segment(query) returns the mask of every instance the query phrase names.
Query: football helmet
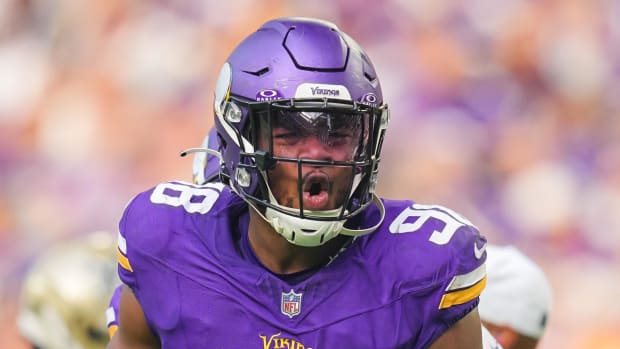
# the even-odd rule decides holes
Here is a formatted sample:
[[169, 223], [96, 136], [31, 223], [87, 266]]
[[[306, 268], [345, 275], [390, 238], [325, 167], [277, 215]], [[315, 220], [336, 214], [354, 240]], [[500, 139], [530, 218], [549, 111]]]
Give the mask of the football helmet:
[[[356, 236], [374, 231], [384, 218], [383, 205], [374, 193], [377, 180], [382, 143], [389, 119], [388, 108], [383, 99], [380, 83], [374, 68], [366, 53], [354, 40], [332, 23], [315, 19], [293, 17], [272, 20], [264, 24], [236, 47], [223, 66], [216, 84], [214, 100], [215, 127], [219, 136], [222, 178], [288, 241], [301, 246], [318, 246], [340, 234]], [[312, 136], [322, 143], [325, 148], [336, 148], [345, 137], [349, 151], [344, 157], [315, 158], [307, 156], [290, 156], [274, 152], [274, 138], [282, 138], [281, 134], [274, 135], [274, 129], [279, 127], [294, 137]], [[324, 178], [307, 179], [308, 168], [320, 169], [327, 167], [345, 169], [350, 174], [336, 209], [316, 209], [307, 198], [331, 185]], [[279, 202], [274, 193], [275, 178], [270, 185], [270, 173], [279, 163], [297, 167], [296, 204]], [[379, 221], [372, 227], [359, 227], [350, 219], [374, 202], [381, 212]]]
[[51, 349], [104, 349], [109, 341], [106, 325], [106, 309], [114, 288], [120, 284], [117, 274], [116, 253], [116, 240], [113, 234], [106, 232], [94, 232], [81, 237], [53, 246], [35, 260], [25, 276], [21, 291], [18, 318], [18, 326], [21, 333], [28, 341], [38, 348]]

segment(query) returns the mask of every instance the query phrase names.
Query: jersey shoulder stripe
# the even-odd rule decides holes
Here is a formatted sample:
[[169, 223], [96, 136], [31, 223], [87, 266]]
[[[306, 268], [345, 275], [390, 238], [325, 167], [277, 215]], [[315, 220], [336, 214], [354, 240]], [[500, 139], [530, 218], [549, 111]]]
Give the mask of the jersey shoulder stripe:
[[130, 272], [133, 272], [133, 268], [132, 268], [128, 258], [127, 255], [126, 243], [126, 239], [122, 236], [120, 232], [118, 234], [118, 243], [117, 252], [118, 262], [119, 266], [126, 270]]
[[[477, 269], [470, 273], [463, 275], [458, 275], [453, 278], [442, 297], [439, 305], [439, 309], [444, 309], [452, 306], [466, 303], [480, 296], [481, 293], [486, 285], [486, 280], [485, 264], [481, 264]], [[461, 283], [457, 280], [460, 278], [469, 279], [465, 282]], [[456, 286], [460, 284], [460, 287]]]

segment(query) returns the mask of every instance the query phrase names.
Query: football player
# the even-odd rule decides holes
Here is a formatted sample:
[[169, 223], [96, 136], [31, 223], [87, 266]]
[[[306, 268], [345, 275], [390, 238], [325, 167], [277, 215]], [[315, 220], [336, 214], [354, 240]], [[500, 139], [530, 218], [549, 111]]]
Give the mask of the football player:
[[[219, 145], [217, 138], [216, 129], [212, 128], [202, 143], [201, 148], [191, 149], [182, 153], [183, 157], [190, 153], [196, 153], [192, 165], [194, 183], [201, 184], [205, 184], [209, 182], [215, 182], [220, 180], [219, 173], [219, 169], [221, 165], [218, 151]], [[109, 307], [106, 312], [108, 331], [110, 340], [118, 329], [118, 317], [120, 301], [120, 294], [122, 290], [122, 285], [119, 285], [115, 291], [110, 301]], [[482, 329], [482, 339], [483, 349], [504, 349], [483, 324]]]
[[488, 283], [480, 298], [480, 315], [484, 324], [505, 349], [535, 349], [547, 326], [552, 300], [552, 291], [551, 286], [543, 270], [532, 260], [516, 248], [512, 246], [504, 246], [488, 245], [487, 251], [488, 255], [487, 263]]
[[119, 274], [126, 285], [121, 292], [117, 331], [108, 348], [194, 348], [207, 347], [256, 348], [482, 348], [481, 325], [477, 309], [478, 297], [486, 283], [485, 262], [486, 241], [471, 222], [448, 208], [402, 200], [379, 199], [375, 193], [382, 144], [389, 120], [378, 77], [369, 57], [355, 41], [330, 22], [306, 18], [281, 18], [267, 22], [235, 48], [223, 67], [215, 87], [214, 112], [220, 155], [218, 180], [201, 185], [176, 181], [163, 183], [136, 196], [127, 207], [119, 225]]
[[98, 231], [66, 241], [61, 242], [47, 250], [35, 260], [26, 275], [21, 289], [20, 306], [18, 317], [18, 327], [22, 335], [34, 348], [49, 349], [104, 349], [108, 341], [105, 313], [107, 302], [115, 286], [119, 284], [116, 268], [116, 237], [108, 232]]

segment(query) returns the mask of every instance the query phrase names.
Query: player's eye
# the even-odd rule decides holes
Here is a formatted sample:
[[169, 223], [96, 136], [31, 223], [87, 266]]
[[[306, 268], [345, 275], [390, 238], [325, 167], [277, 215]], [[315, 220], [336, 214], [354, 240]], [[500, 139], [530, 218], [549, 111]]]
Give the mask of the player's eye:
[[273, 139], [275, 144], [279, 144], [292, 145], [298, 142], [304, 136], [299, 132], [289, 130], [282, 128], [273, 131]]

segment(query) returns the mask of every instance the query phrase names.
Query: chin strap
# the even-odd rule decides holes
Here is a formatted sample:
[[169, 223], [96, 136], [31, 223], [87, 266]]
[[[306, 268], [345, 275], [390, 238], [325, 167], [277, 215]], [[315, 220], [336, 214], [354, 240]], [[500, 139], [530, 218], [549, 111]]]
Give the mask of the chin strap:
[[383, 203], [376, 194], [373, 193], [373, 201], [379, 210], [380, 214], [380, 218], [378, 222], [373, 226], [363, 229], [349, 229], [344, 226], [339, 234], [356, 237], [371, 233], [379, 227], [383, 223], [385, 216], [385, 208]]
[[[306, 224], [310, 223], [318, 225], [311, 230], [319, 233], [313, 237], [322, 236], [327, 237], [318, 242], [310, 236], [304, 236], [304, 234], [296, 234], [290, 229], [290, 225], [285, 223], [287, 215], [268, 208], [267, 215], [263, 214], [253, 203], [246, 201], [259, 215], [264, 220], [270, 224], [275, 230], [292, 244], [309, 247], [318, 246], [330, 240], [340, 234], [342, 235], [356, 237], [371, 233], [381, 225], [385, 216], [385, 209], [381, 200], [373, 193], [373, 201], [379, 210], [380, 214], [380, 219], [376, 224], [368, 228], [360, 229], [349, 229], [344, 227], [344, 221], [327, 221], [323, 222], [305, 218]], [[293, 220], [300, 219], [294, 216], [288, 216], [288, 218]], [[339, 212], [340, 208], [330, 211]], [[299, 225], [301, 222], [297, 222]]]

